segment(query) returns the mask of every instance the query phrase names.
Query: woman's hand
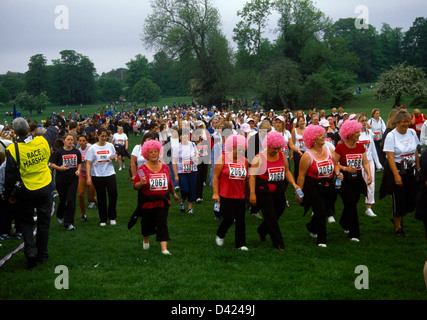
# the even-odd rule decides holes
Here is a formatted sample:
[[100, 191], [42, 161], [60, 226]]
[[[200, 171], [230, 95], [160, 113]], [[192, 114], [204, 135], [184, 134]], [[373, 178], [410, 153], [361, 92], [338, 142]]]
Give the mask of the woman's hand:
[[213, 194], [212, 199], [214, 202], [220, 202], [220, 198], [218, 194]]
[[252, 206], [256, 206], [257, 201], [256, 196], [256, 194], [255, 193], [251, 193], [249, 197], [249, 201]]

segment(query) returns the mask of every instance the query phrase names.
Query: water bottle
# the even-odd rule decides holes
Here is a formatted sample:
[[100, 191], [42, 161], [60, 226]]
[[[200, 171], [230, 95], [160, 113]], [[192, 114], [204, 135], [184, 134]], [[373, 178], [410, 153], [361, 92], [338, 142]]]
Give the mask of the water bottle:
[[217, 214], [219, 214], [220, 210], [220, 202], [215, 202], [214, 205], [214, 212]]
[[305, 197], [304, 196], [304, 195], [303, 191], [299, 188], [296, 190], [296, 194], [301, 198]]
[[339, 176], [343, 173], [338, 173], [338, 175], [335, 181], [335, 189], [340, 189], [342, 184], [341, 178], [340, 180], [338, 177]]

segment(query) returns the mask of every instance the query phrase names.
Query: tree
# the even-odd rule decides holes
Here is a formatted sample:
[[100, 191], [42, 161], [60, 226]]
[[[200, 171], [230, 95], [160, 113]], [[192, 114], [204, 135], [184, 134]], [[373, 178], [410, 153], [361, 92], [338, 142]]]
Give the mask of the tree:
[[161, 92], [160, 87], [153, 83], [150, 79], [146, 78], [143, 78], [134, 85], [132, 92], [132, 98], [134, 101], [143, 102], [146, 104], [150, 102], [156, 101], [160, 98]]
[[317, 74], [312, 74], [307, 77], [302, 87], [301, 92], [299, 99], [300, 105], [310, 108], [319, 107], [325, 108], [329, 108], [332, 100], [332, 86], [328, 79], [326, 79], [324, 75], [316, 73]]
[[135, 60], [131, 59], [130, 61], [126, 63], [126, 65], [128, 69], [126, 73], [125, 79], [126, 85], [127, 83], [128, 88], [133, 88], [134, 85], [144, 77], [148, 77], [150, 73], [150, 69], [148, 59], [140, 54], [135, 55]]
[[172, 59], [187, 57], [188, 65], [187, 71], [194, 88], [193, 94], [194, 98], [199, 99], [201, 103], [209, 104], [224, 98], [227, 86], [226, 82], [231, 71], [231, 52], [226, 39], [219, 29], [220, 17], [218, 10], [213, 7], [210, 0], [152, 0], [153, 13], [149, 15], [145, 21], [144, 32], [142, 39], [145, 44], [163, 51]]
[[28, 94], [29, 93], [25, 91], [18, 94], [15, 100], [16, 104], [22, 108], [24, 110], [29, 110], [31, 114], [33, 112], [31, 111], [35, 109], [34, 102], [34, 98], [32, 95]]
[[28, 65], [29, 69], [25, 74], [25, 78], [26, 90], [29, 94], [36, 96], [36, 95], [40, 95], [42, 91], [48, 90], [48, 76], [46, 63], [47, 61], [43, 54], [36, 54], [30, 58], [30, 61]]
[[386, 99], [392, 97], [395, 99], [395, 105], [400, 105], [401, 97], [405, 95], [412, 95], [421, 96], [426, 94], [425, 77], [424, 71], [420, 68], [403, 63], [393, 67], [380, 75], [378, 81], [374, 84], [373, 96], [378, 99]]
[[120, 96], [122, 95], [123, 91], [121, 82], [115, 78], [109, 77], [108, 77], [103, 81], [102, 94], [102, 99], [105, 101], [112, 101], [119, 100]]
[[46, 92], [44, 91], [40, 93], [40, 95], [34, 97], [33, 100], [34, 108], [40, 115], [42, 112], [42, 110], [46, 109], [47, 105], [50, 103], [49, 98], [46, 94]]
[[10, 93], [8, 89], [1, 86], [0, 87], [0, 103], [3, 102], [5, 103], [9, 101], [10, 97]]
[[405, 34], [402, 42], [404, 59], [411, 65], [417, 66], [423, 68], [424, 72], [427, 72], [427, 41], [426, 37], [427, 31], [427, 18], [422, 17], [418, 17], [410, 28]]

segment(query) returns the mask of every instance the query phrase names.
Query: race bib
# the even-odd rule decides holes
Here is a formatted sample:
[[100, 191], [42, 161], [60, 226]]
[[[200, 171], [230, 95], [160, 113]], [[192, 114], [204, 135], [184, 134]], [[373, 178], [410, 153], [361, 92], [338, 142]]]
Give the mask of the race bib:
[[380, 132], [374, 132], [373, 135], [374, 135], [373, 137], [374, 141], [380, 141], [382, 138], [382, 133]]
[[318, 177], [321, 178], [329, 178], [332, 176], [334, 168], [333, 162], [330, 160], [327, 160], [323, 161], [317, 162], [318, 173]]
[[423, 124], [424, 123], [419, 123], [415, 125], [416, 129], [416, 131], [421, 131]]
[[298, 147], [300, 150], [304, 150], [306, 147], [305, 148], [305, 143], [303, 139], [299, 139], [298, 142], [299, 147], [298, 145]]
[[198, 155], [199, 157], [203, 157], [208, 155], [207, 147], [209, 146], [205, 145], [199, 145], [201, 146], [197, 146]]
[[245, 165], [233, 164], [228, 164], [229, 168], [229, 179], [236, 180], [245, 180], [247, 175], [247, 171], [246, 170]]
[[269, 177], [269, 181], [284, 181], [285, 179], [285, 167], [279, 167], [275, 168], [269, 168], [268, 171]]
[[149, 176], [149, 180], [150, 190], [153, 191], [167, 191], [168, 189], [168, 184], [167, 175], [164, 173], [160, 173], [162, 174], [152, 174]]
[[77, 155], [73, 154], [69, 154], [71, 155], [63, 155], [62, 158], [63, 164], [67, 167], [72, 168], [76, 168], [77, 166]]
[[194, 172], [194, 165], [193, 161], [183, 161], [183, 173], [190, 173]]
[[346, 155], [347, 162], [347, 166], [351, 166], [355, 168], [357, 170], [361, 170], [362, 168], [362, 163], [363, 155], [361, 154], [350, 154]]
[[415, 154], [413, 153], [414, 154], [410, 154], [402, 155], [400, 156], [402, 165], [403, 165], [403, 169], [407, 169], [412, 167], [415, 166]]
[[102, 150], [104, 151], [97, 151], [96, 154], [97, 159], [97, 163], [105, 163], [110, 162], [110, 151], [106, 150]]
[[366, 151], [368, 151], [370, 144], [370, 140], [359, 140], [359, 142], [357, 143], [364, 145]]
[[282, 148], [282, 151], [285, 155], [287, 158], [289, 155], [289, 150], [288, 146], [284, 146], [286, 147]]

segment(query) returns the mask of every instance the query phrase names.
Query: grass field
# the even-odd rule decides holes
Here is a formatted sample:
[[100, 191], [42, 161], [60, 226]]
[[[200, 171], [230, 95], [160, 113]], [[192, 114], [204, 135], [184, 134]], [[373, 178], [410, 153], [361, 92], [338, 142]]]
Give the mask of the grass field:
[[[215, 235], [219, 222], [214, 220], [211, 186], [204, 187], [204, 204], [195, 205], [195, 215], [180, 213], [178, 204], [173, 202], [169, 214], [169, 226], [171, 241], [168, 246], [172, 256], [162, 256], [159, 245], [151, 238], [151, 248], [147, 251], [142, 250], [142, 240], [139, 223], [131, 230], [127, 230], [127, 223], [136, 205], [136, 198], [127, 170], [117, 171], [118, 191], [118, 217], [116, 226], [99, 227], [96, 209], [88, 209], [88, 222], [79, 224], [80, 210], [76, 210], [76, 231], [68, 232], [52, 218], [49, 246], [50, 254], [49, 262], [30, 271], [25, 269], [26, 263], [22, 250], [17, 253], [0, 268], [0, 300], [203, 300], [207, 301], [226, 300], [280, 301], [291, 300], [426, 300], [427, 294], [422, 272], [427, 256], [427, 243], [422, 223], [415, 220], [413, 212], [403, 220], [408, 238], [396, 238], [391, 220], [391, 199], [378, 200], [372, 209], [379, 217], [371, 218], [364, 215], [364, 204], [362, 200], [358, 204], [361, 233], [361, 243], [351, 243], [338, 224], [328, 224], [328, 248], [318, 248], [304, 227], [310, 216], [303, 217], [302, 208], [297, 204], [292, 190], [288, 190], [289, 207], [281, 218], [280, 223], [285, 242], [285, 252], [273, 250], [269, 237], [265, 243], [259, 242], [256, 229], [260, 221], [247, 213], [246, 223], [248, 252], [242, 252], [234, 249], [234, 225], [230, 229], [221, 248], [215, 244]], [[353, 108], [344, 105], [345, 111], [370, 111], [374, 106], [368, 93], [355, 98]], [[65, 266], [68, 270], [69, 290], [62, 290], [55, 288], [55, 282], [62, 272], [55, 273], [56, 266]], [[0, 259], [13, 250], [22, 242], [15, 240], [1, 241]], [[341, 217], [342, 202], [339, 197], [336, 204], [336, 221]], [[365, 276], [363, 283], [369, 288], [358, 290], [355, 285], [359, 282], [358, 276]], [[130, 150], [140, 141], [141, 137], [130, 136]], [[384, 119], [391, 105], [385, 102], [380, 108]], [[358, 266], [366, 266], [367, 272], [360, 274], [355, 271]], [[380, 186], [381, 176], [380, 172], [376, 177], [376, 190]]]

